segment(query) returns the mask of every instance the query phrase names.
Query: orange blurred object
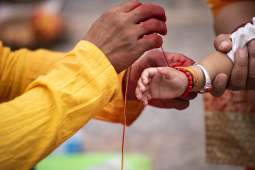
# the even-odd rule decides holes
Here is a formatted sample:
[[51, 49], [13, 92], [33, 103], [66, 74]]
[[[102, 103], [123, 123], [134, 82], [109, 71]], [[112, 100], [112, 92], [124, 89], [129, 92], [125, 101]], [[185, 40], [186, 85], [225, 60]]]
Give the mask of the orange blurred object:
[[39, 44], [45, 45], [50, 44], [59, 38], [62, 32], [63, 25], [62, 23], [62, 19], [58, 13], [51, 12], [47, 12], [44, 8], [37, 8], [33, 13], [31, 19], [31, 24], [34, 30], [36, 38]]
[[49, 46], [55, 42], [59, 39], [63, 31], [63, 25], [62, 18], [58, 10], [54, 11], [53, 9], [49, 10], [49, 6], [44, 5], [36, 8], [29, 16], [14, 16], [7, 19], [0, 23], [0, 41], [2, 41], [5, 46], [9, 46], [13, 49], [18, 49], [23, 47], [32, 49]]

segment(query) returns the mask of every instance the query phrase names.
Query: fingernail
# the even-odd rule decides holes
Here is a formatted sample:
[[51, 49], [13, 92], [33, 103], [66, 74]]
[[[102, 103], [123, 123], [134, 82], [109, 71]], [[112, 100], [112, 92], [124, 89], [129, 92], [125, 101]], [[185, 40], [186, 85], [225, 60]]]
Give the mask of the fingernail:
[[239, 57], [244, 58], [246, 57], [246, 51], [244, 50], [239, 50], [238, 55], [239, 53]]
[[226, 80], [224, 76], [219, 76], [218, 80], [218, 84], [221, 85], [225, 84]]
[[252, 40], [250, 43], [250, 47], [253, 49], [255, 49], [255, 40]]
[[224, 48], [228, 43], [228, 41], [224, 41], [220, 44], [220, 48]]

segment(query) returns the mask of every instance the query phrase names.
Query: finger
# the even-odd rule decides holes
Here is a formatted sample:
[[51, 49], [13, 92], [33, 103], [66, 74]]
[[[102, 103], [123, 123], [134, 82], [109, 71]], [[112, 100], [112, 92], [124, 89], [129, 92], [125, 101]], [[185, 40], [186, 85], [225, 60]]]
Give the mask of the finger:
[[147, 68], [149, 69], [145, 69], [142, 74], [141, 77], [138, 82], [139, 86], [141, 83], [143, 86], [147, 85], [150, 81], [150, 80], [156, 73], [156, 68]]
[[125, 12], [125, 13], [129, 12], [142, 5], [139, 1], [135, 0], [132, 0], [128, 1], [124, 3], [120, 4], [120, 5], [113, 8], [111, 9], [116, 10], [120, 12]]
[[137, 85], [141, 93], [144, 93], [145, 91], [145, 86], [141, 77], [138, 81]]
[[143, 85], [145, 84], [142, 85], [138, 85], [139, 90], [140, 88], [141, 93], [143, 93], [149, 90], [150, 86], [148, 85]]
[[230, 37], [230, 34], [221, 34], [217, 36], [214, 41], [214, 45], [216, 50], [222, 52], [229, 52], [227, 51], [231, 50], [232, 46], [232, 43], [229, 37]]
[[150, 3], [146, 3], [144, 4], [143, 4], [129, 13], [133, 14], [132, 15], [131, 17], [134, 22], [135, 23], [137, 24], [151, 18], [155, 18], [157, 19], [165, 22], [166, 20], [165, 12], [163, 8], [157, 5], [155, 5]]
[[162, 34], [160, 35], [165, 35], [167, 34], [167, 30], [165, 22], [158, 20], [154, 18], [153, 18], [151, 19], [150, 19], [137, 25], [137, 27], [140, 27], [141, 28], [139, 32], [139, 37], [141, 38], [145, 35], [152, 34], [156, 32], [157, 33]]
[[[146, 67], [163, 67], [167, 66], [167, 64], [165, 60], [164, 56], [162, 52], [158, 50], [152, 50], [146, 54], [142, 59], [143, 61], [143, 59], [146, 60]], [[171, 56], [169, 57], [170, 56], [166, 54], [169, 62], [171, 60]]]
[[171, 67], [175, 67], [182, 66], [186, 67], [194, 64], [195, 62], [191, 59], [181, 54], [176, 53], [172, 53], [166, 52], [166, 55]]
[[139, 100], [143, 99], [142, 98], [142, 93], [139, 88], [140, 87], [136, 87], [135, 94], [136, 94], [136, 98]]
[[143, 87], [143, 92], [145, 92], [149, 90], [151, 88], [149, 87], [151, 86], [147, 85]]
[[233, 69], [231, 73], [231, 76], [229, 82], [228, 89], [233, 90], [242, 90], [245, 88], [246, 84], [247, 75], [248, 71], [248, 54], [246, 50], [244, 49], [239, 49], [238, 51], [237, 49], [235, 56], [235, 60]]
[[148, 100], [152, 99], [152, 97], [149, 91], [148, 91], [144, 93], [143, 92], [143, 96], [141, 100], [141, 101], [144, 105], [148, 105]]
[[144, 86], [144, 88], [142, 89], [146, 89], [145, 85], [146, 86], [150, 83], [151, 79], [150, 77], [147, 77], [143, 76], [145, 77], [141, 77], [142, 82]]
[[153, 34], [149, 34], [151, 35], [148, 35], [144, 37], [139, 39], [137, 43], [137, 45], [140, 49], [142, 54], [143, 52], [144, 54], [144, 52], [155, 48], [159, 48], [162, 44], [163, 42], [162, 37], [158, 36], [160, 35]]
[[168, 67], [158, 67], [157, 69], [159, 74], [163, 75], [166, 79], [170, 80], [174, 78], [175, 77], [176, 77], [175, 71], [177, 71], [175, 69]]
[[254, 39], [248, 43], [248, 48], [249, 58], [249, 62], [248, 75], [246, 87], [246, 88], [244, 89], [249, 90], [255, 89], [255, 39]]
[[219, 97], [223, 95], [226, 89], [227, 81], [227, 75], [226, 75], [222, 73], [220, 74], [218, 74], [214, 80], [212, 86], [212, 91], [210, 92], [212, 96], [213, 95], [215, 97]]

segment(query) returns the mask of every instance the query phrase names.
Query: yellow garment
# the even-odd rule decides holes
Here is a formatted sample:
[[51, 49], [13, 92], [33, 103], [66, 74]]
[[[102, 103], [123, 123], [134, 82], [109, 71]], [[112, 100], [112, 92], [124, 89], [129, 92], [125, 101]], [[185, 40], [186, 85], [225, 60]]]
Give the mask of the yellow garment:
[[213, 17], [215, 17], [220, 10], [226, 6], [232, 3], [239, 1], [242, 1], [240, 0], [207, 0], [207, 2], [211, 9], [213, 14]]
[[[9, 169], [13, 170], [18, 169], [28, 169], [32, 167], [45, 157], [87, 123], [91, 118], [97, 114], [98, 119], [116, 122], [122, 122], [124, 106], [122, 93], [118, 93], [120, 87], [118, 81], [122, 82], [124, 72], [119, 75], [119, 80], [114, 69], [106, 57], [97, 47], [90, 43], [82, 40], [70, 53], [65, 54], [43, 50], [31, 51], [24, 49], [12, 52], [0, 42], [0, 102], [0, 134], [1, 138], [0, 145], [0, 168], [5, 170]], [[130, 109], [131, 115], [128, 119], [130, 124], [138, 117], [143, 108], [135, 101], [131, 101], [131, 108], [136, 105], [139, 106], [138, 110]], [[24, 92], [28, 85], [28, 89]]]

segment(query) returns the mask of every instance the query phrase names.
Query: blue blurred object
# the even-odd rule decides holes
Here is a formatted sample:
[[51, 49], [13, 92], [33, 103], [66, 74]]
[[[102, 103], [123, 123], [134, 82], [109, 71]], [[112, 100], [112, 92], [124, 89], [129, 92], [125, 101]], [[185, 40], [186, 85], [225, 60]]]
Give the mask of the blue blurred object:
[[82, 152], [86, 151], [85, 150], [84, 146], [84, 142], [82, 132], [81, 130], [80, 130], [76, 133], [70, 138], [62, 144], [51, 153], [51, 155], [59, 155], [74, 154]]
[[77, 132], [76, 134], [66, 141], [66, 144], [65, 151], [67, 154], [71, 154], [78, 153], [83, 151], [83, 144], [82, 135], [81, 137], [80, 133]]

